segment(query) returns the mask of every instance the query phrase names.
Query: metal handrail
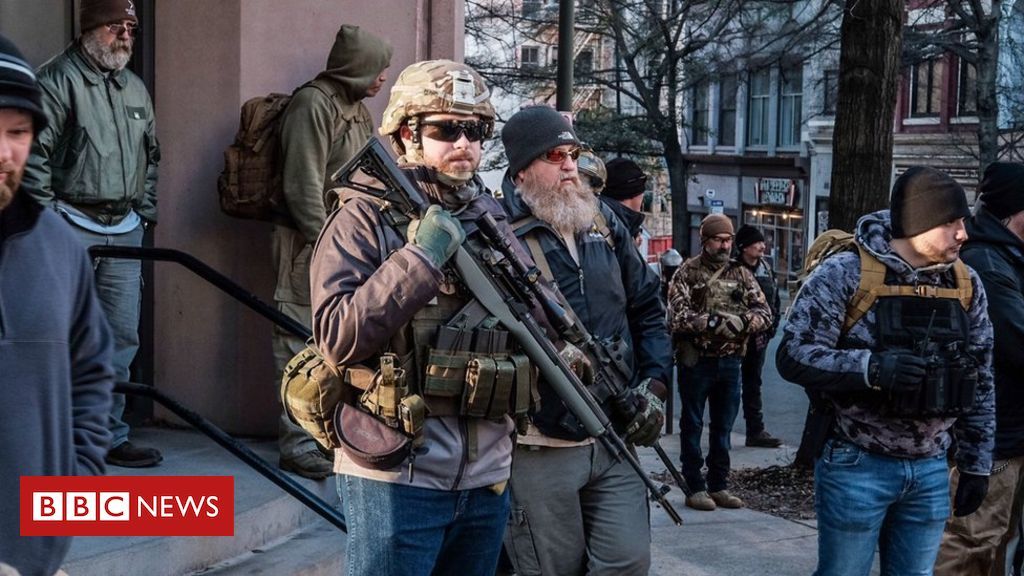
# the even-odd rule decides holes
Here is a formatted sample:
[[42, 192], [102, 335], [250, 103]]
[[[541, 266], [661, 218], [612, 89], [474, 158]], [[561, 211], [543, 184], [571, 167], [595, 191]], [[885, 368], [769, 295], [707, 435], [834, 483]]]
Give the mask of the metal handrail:
[[248, 447], [216, 426], [199, 414], [185, 407], [175, 400], [151, 386], [129, 383], [119, 383], [114, 387], [114, 392], [144, 396], [157, 402], [194, 427], [205, 434], [259, 473], [284, 490], [339, 529], [347, 533], [347, 526], [342, 514], [296, 481], [265, 461]]
[[311, 337], [310, 330], [297, 321], [260, 300], [254, 295], [229, 278], [188, 253], [173, 249], [119, 246], [103, 246], [97, 245], [89, 248], [89, 253], [92, 258], [113, 258], [143, 260], [170, 261], [178, 263], [239, 301], [292, 334], [305, 340]]
[[[204, 417], [151, 386], [119, 382], [114, 388], [115, 392], [148, 397], [160, 404], [213, 440], [256, 471], [281, 488], [343, 532], [347, 532], [347, 526], [342, 514], [296, 481], [268, 463], [249, 448], [216, 426]], [[91, 246], [88, 251], [92, 258], [112, 258], [167, 261], [179, 263], [197, 275], [297, 337], [307, 339], [312, 335], [305, 326], [265, 303], [230, 279], [196, 258], [186, 253], [173, 249], [117, 246]]]

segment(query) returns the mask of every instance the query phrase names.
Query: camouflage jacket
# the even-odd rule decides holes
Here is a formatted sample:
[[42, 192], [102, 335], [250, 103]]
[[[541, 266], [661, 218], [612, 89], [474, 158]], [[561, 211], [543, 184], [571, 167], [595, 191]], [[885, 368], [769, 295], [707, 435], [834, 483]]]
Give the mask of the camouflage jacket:
[[[881, 397], [867, 387], [867, 365], [876, 341], [876, 314], [873, 307], [845, 335], [841, 331], [848, 304], [860, 282], [860, 265], [858, 252], [850, 251], [837, 254], [822, 262], [808, 278], [793, 302], [777, 354], [777, 367], [784, 378], [825, 396], [836, 409], [835, 432], [869, 452], [907, 458], [931, 457], [944, 453], [951, 445], [950, 428], [957, 435], [957, 465], [965, 472], [983, 475], [990, 474], [995, 427], [992, 361], [993, 331], [986, 309], [987, 297], [977, 274], [970, 270], [974, 296], [968, 312], [969, 338], [966, 348], [979, 364], [974, 412], [957, 418], [902, 418], [882, 416], [879, 412]], [[914, 269], [891, 250], [889, 211], [884, 210], [861, 217], [855, 233], [857, 241], [895, 273], [902, 284], [954, 287], [955, 281], [950, 264]]]
[[[715, 265], [699, 254], [687, 260], [672, 277], [669, 288], [669, 306], [670, 328], [673, 334], [695, 345], [701, 356], [723, 357], [743, 354], [748, 336], [769, 329], [772, 323], [772, 314], [761, 289], [750, 270], [734, 261], [719, 265]], [[741, 334], [728, 337], [709, 329], [709, 320], [718, 313], [736, 314], [744, 319], [745, 329]], [[711, 284], [712, 277], [722, 266], [726, 267]]]

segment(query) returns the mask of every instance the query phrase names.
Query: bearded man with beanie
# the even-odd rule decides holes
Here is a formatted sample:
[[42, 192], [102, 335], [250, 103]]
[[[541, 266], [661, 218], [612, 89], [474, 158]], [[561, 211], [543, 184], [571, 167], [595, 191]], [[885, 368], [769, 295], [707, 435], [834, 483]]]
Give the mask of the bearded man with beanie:
[[[671, 278], [668, 295], [670, 327], [676, 339], [680, 358], [680, 415], [681, 471], [693, 493], [686, 498], [686, 505], [697, 510], [710, 511], [718, 508], [741, 508], [743, 501], [728, 491], [730, 436], [740, 405], [741, 365], [747, 343], [751, 336], [768, 329], [772, 322], [772, 313], [758, 284], [750, 270], [730, 258], [734, 236], [732, 220], [724, 214], [710, 214], [703, 219], [699, 230], [702, 241], [701, 253], [685, 261]], [[709, 451], [706, 459], [701, 456], [701, 441], [705, 404], [709, 409]], [[706, 464], [707, 477], [701, 473]]]
[[[131, 56], [135, 37], [140, 28], [132, 0], [82, 0], [79, 15], [81, 36], [66, 49], [41, 67], [38, 73], [44, 111], [49, 121], [35, 140], [25, 173], [25, 182], [35, 200], [56, 211], [69, 222], [84, 247], [100, 245], [135, 247], [142, 246], [145, 229], [157, 223], [157, 165], [160, 157], [152, 102], [141, 79], [125, 68]], [[138, 333], [142, 282], [142, 261], [127, 259], [97, 259], [94, 271], [99, 297], [115, 336], [114, 362], [117, 382], [130, 382], [130, 366], [140, 345]], [[129, 427], [123, 420], [125, 396], [115, 393], [109, 423], [113, 436], [107, 464], [130, 467], [156, 466], [163, 458], [158, 450], [135, 445], [128, 440]]]
[[781, 446], [782, 440], [769, 434], [765, 428], [762, 404], [762, 373], [768, 343], [775, 335], [781, 319], [780, 311], [781, 305], [776, 277], [771, 265], [764, 257], [766, 245], [764, 237], [760, 230], [750, 225], [743, 225], [738, 230], [735, 238], [737, 262], [750, 270], [758, 284], [771, 310], [772, 321], [769, 329], [753, 335], [748, 342], [741, 369], [743, 414], [746, 426], [746, 446], [753, 447], [775, 448]]
[[23, 476], [49, 476], [102, 475], [105, 471], [103, 459], [111, 436], [107, 426], [114, 372], [111, 362], [112, 337], [96, 295], [91, 261], [67, 224], [32, 200], [22, 178], [34, 136], [48, 127], [35, 75], [14, 44], [0, 35], [0, 252], [3, 256], [3, 273], [0, 277], [3, 317], [0, 339], [0, 385], [8, 399], [0, 409], [0, 535], [0, 563], [9, 564], [26, 576], [51, 575], [58, 571], [70, 545], [70, 537], [20, 536], [19, 478]]
[[[534, 106], [521, 109], [507, 121], [500, 135], [510, 164], [503, 183], [503, 203], [519, 238], [547, 280], [556, 285], [577, 318], [597, 340], [622, 339], [625, 362], [633, 372], [632, 390], [621, 399], [634, 411], [609, 406], [609, 418], [620, 420], [627, 442], [648, 446], [658, 440], [664, 421], [663, 406], [670, 369], [671, 352], [658, 276], [641, 260], [626, 226], [580, 180], [577, 164], [581, 146], [570, 123], [551, 107]], [[519, 435], [511, 480], [512, 513], [505, 543], [518, 575], [601, 575], [638, 576], [647, 574], [650, 567], [649, 512], [644, 484], [625, 461], [618, 461], [588, 434], [570, 414], [551, 386], [540, 380], [525, 432]], [[567, 345], [562, 355], [570, 356], [573, 349]]]
[[967, 238], [964, 222], [970, 215], [963, 188], [950, 176], [929, 167], [909, 168], [894, 184], [889, 209], [861, 216], [854, 233], [857, 248], [830, 256], [817, 266], [794, 299], [777, 353], [777, 366], [783, 378], [805, 387], [817, 405], [834, 417], [816, 462], [814, 475], [818, 526], [818, 576], [869, 574], [876, 547], [880, 550], [881, 574], [931, 574], [950, 509], [948, 451], [956, 438], [955, 460], [960, 479], [952, 499], [953, 515], [968, 516], [980, 506], [988, 489], [995, 429], [995, 400], [992, 365], [993, 330], [987, 311], [986, 289], [976, 273], [959, 260], [960, 248]]
[[[969, 237], [961, 252], [961, 257], [980, 277], [988, 299], [988, 312], [994, 328], [993, 366], [995, 375], [996, 423], [995, 443], [988, 493], [980, 508], [971, 515], [948, 518], [935, 568], [935, 575], [946, 576], [965, 574], [1002, 575], [1006, 573], [1007, 548], [1019, 525], [1024, 491], [1024, 359], [1020, 352], [1024, 344], [1024, 163], [994, 162], [987, 167], [978, 188], [980, 195], [974, 215], [965, 222]], [[957, 467], [951, 474], [950, 489], [955, 495], [962, 473]]]

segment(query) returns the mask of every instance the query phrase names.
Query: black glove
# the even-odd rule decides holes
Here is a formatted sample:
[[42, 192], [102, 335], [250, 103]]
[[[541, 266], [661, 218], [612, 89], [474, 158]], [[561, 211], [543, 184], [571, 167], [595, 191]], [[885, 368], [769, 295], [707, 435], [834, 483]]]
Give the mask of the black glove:
[[920, 388], [925, 378], [927, 370], [927, 360], [906, 351], [883, 351], [874, 353], [870, 356], [868, 371], [868, 379], [872, 388], [899, 393], [913, 392]]
[[957, 517], [961, 517], [969, 515], [975, 512], [980, 506], [984, 500], [988, 490], [989, 480], [989, 476], [983, 476], [961, 472], [959, 475], [959, 480], [953, 503], [953, 514]]

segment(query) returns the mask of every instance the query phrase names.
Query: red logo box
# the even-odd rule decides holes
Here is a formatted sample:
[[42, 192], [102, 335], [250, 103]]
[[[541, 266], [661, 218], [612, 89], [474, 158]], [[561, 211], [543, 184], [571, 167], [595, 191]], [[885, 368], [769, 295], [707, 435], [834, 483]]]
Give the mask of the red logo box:
[[20, 480], [20, 532], [22, 536], [234, 536], [234, 479], [230, 476], [22, 476]]

